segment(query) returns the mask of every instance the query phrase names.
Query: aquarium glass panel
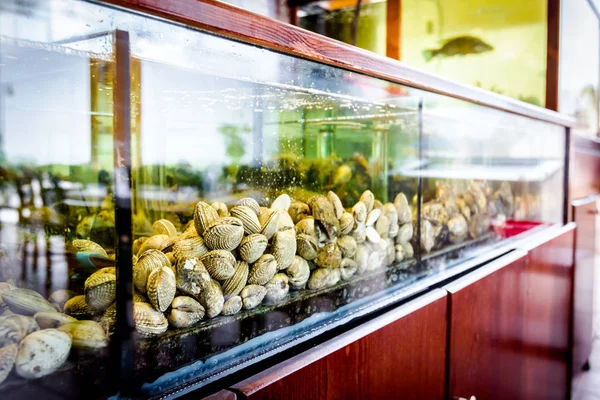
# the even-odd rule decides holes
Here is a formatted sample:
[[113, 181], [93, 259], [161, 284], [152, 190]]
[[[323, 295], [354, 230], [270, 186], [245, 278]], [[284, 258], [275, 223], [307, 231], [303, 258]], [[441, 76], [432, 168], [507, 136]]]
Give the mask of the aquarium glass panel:
[[453, 0], [402, 0], [400, 45], [401, 53], [400, 60], [416, 67], [465, 83], [474, 85], [540, 106], [545, 105], [547, 29], [547, 0], [473, 0], [469, 1]]
[[111, 343], [105, 328], [113, 323], [116, 285], [115, 256], [115, 222], [112, 181], [113, 177], [113, 98], [114, 78], [113, 33], [95, 29], [96, 16], [91, 16], [89, 6], [57, 1], [3, 1], [0, 5], [0, 367], [0, 398], [74, 398], [92, 392], [97, 396], [110, 395], [117, 390], [109, 371], [115, 371], [109, 361]]

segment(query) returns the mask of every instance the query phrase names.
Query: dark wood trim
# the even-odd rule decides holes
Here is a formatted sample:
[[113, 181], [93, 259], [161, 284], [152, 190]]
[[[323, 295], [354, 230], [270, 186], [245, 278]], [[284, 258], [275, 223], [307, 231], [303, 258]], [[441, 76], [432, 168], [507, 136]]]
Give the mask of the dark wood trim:
[[548, 0], [547, 13], [547, 50], [546, 73], [546, 96], [545, 107], [551, 110], [558, 111], [559, 65], [560, 59], [559, 55], [560, 33], [560, 0]]
[[183, 0], [175, 1], [153, 0], [102, 0], [107, 3], [173, 21], [191, 27], [281, 52], [405, 85], [513, 113], [565, 126], [571, 126], [575, 123], [573, 119], [554, 112], [472, 86], [466, 85], [411, 67], [400, 62], [302, 29], [273, 19], [257, 15], [233, 6], [213, 0]]
[[220, 391], [204, 398], [202, 399], [205, 400], [236, 400], [238, 397], [234, 392], [224, 389]]
[[232, 390], [241, 391], [248, 396], [298, 371], [308, 365], [313, 363], [386, 326], [446, 296], [446, 291], [440, 289], [436, 289], [431, 292], [419, 297], [412, 301], [361, 325], [347, 332], [283, 362], [231, 387]]
[[401, 30], [402, 0], [387, 0], [386, 9], [386, 53], [387, 57], [397, 60], [401, 60]]

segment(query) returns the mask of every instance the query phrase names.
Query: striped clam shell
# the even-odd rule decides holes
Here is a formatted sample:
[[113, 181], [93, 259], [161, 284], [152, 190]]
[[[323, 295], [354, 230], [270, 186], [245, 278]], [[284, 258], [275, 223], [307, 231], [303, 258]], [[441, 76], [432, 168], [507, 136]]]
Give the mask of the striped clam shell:
[[252, 198], [248, 197], [246, 197], [241, 199], [236, 203], [236, 206], [246, 206], [252, 209], [258, 217], [260, 206], [258, 202]]
[[240, 294], [243, 304], [243, 308], [247, 310], [252, 309], [258, 306], [263, 300], [268, 290], [263, 286], [251, 284], [245, 287], [244, 287]]
[[155, 269], [164, 266], [170, 266], [170, 262], [166, 255], [158, 250], [153, 249], [142, 253], [133, 267], [133, 283], [136, 290], [142, 294], [146, 293], [147, 280], [150, 273]]
[[243, 261], [238, 261], [235, 267], [235, 271], [233, 275], [222, 283], [222, 288], [223, 294], [226, 298], [238, 295], [246, 284], [248, 279], [249, 271], [249, 266], [247, 262]]
[[295, 233], [292, 229], [287, 231], [281, 231], [274, 234], [271, 245], [271, 251], [277, 262], [277, 268], [279, 271], [287, 269], [293, 261], [296, 253], [296, 240]]
[[270, 254], [263, 254], [254, 264], [250, 270], [248, 280], [248, 284], [262, 285], [266, 284], [275, 274], [277, 271], [277, 262], [274, 256]]
[[185, 328], [195, 324], [204, 318], [205, 310], [201, 304], [193, 298], [188, 296], [176, 296], [171, 303], [171, 310], [167, 318], [170, 325], [176, 328]]
[[311, 211], [309, 207], [306, 203], [296, 201], [292, 202], [288, 210], [288, 212], [294, 223], [298, 224], [297, 223], [303, 219], [311, 215]]
[[68, 300], [65, 304], [64, 309], [64, 313], [78, 319], [90, 319], [94, 317], [97, 313], [97, 311], [90, 307], [86, 302], [85, 295], [78, 295]]
[[305, 234], [310, 236], [314, 236], [316, 235], [315, 224], [315, 219], [311, 216], [306, 218], [305, 218], [298, 222], [295, 227], [297, 234]]
[[167, 235], [171, 237], [177, 235], [177, 230], [175, 226], [174, 226], [172, 222], [166, 219], [161, 219], [154, 222], [152, 226], [152, 235], [163, 235], [161, 234]]
[[198, 297], [203, 287], [207, 285], [210, 281], [210, 275], [201, 261], [195, 258], [189, 259], [179, 259], [176, 268], [176, 286], [179, 291], [187, 295], [194, 297]]
[[0, 347], [14, 343], [17, 344], [26, 336], [30, 333], [40, 329], [34, 318], [15, 314], [15, 315], [4, 316], [0, 317]]
[[341, 217], [340, 220], [340, 234], [342, 235], [346, 235], [350, 234], [354, 225], [355, 220], [352, 214], [348, 212], [344, 212]]
[[207, 228], [211, 224], [219, 218], [218, 212], [211, 206], [204, 202], [200, 201], [195, 205], [194, 216], [194, 225], [198, 235], [202, 236]]
[[242, 222], [245, 234], [255, 234], [260, 232], [261, 226], [257, 215], [254, 210], [247, 206], [236, 206], [231, 209], [231, 215], [241, 220]]
[[243, 260], [249, 263], [253, 263], [263, 254], [267, 247], [268, 243], [266, 236], [259, 234], [253, 234], [247, 236], [243, 238], [238, 249], [239, 254], [242, 259]]
[[74, 248], [76, 252], [77, 251], [94, 253], [99, 254], [107, 257], [107, 254], [103, 247], [96, 243], [92, 241], [84, 239], [75, 239], [70, 243], [70, 247]]
[[195, 236], [181, 239], [176, 242], [173, 247], [173, 255], [175, 259], [188, 258], [196, 258], [200, 257], [208, 252], [209, 250], [205, 243], [203, 238], [197, 235]]
[[267, 237], [267, 239], [271, 239], [271, 238], [279, 228], [280, 210], [272, 210], [266, 209], [259, 214], [259, 221], [261, 225], [261, 233]]
[[133, 313], [136, 329], [139, 334], [144, 337], [148, 337], [160, 334], [166, 331], [168, 327], [168, 322], [165, 316], [160, 312], [154, 309], [150, 303], [135, 302], [133, 306]]
[[341, 279], [346, 280], [350, 279], [356, 272], [357, 270], [357, 263], [353, 260], [349, 258], [344, 258], [341, 263], [340, 267], [340, 271]]
[[17, 343], [13, 343], [0, 348], [0, 385], [7, 378], [13, 367], [15, 363], [17, 356], [19, 347]]
[[18, 353], [15, 362], [15, 371], [22, 377], [28, 379], [38, 378], [52, 373], [58, 369], [66, 360], [69, 356], [72, 342], [69, 335], [56, 329], [44, 329], [30, 334], [20, 343]]
[[323, 268], [319, 268], [313, 271], [308, 282], [308, 288], [311, 290], [317, 290], [322, 289], [333, 286], [338, 283], [341, 277], [340, 269]]
[[220, 314], [223, 308], [224, 302], [224, 298], [220, 284], [212, 278], [208, 285], [203, 287], [199, 298], [200, 302], [205, 309], [207, 318], [212, 318]]
[[353, 258], [356, 252], [357, 244], [354, 238], [348, 235], [340, 237], [337, 241], [337, 244], [340, 249], [342, 253], [342, 257], [347, 258]]
[[222, 313], [224, 315], [232, 315], [237, 313], [242, 309], [243, 303], [242, 299], [241, 297], [236, 295], [237, 296], [233, 296], [226, 301], [225, 302], [223, 306]]
[[284, 299], [287, 295], [289, 291], [289, 279], [287, 275], [283, 273], [277, 273], [265, 285], [267, 292], [264, 299], [267, 303], [275, 303], [279, 302]]
[[168, 235], [160, 234], [158, 235], [154, 235], [152, 236], [142, 243], [137, 254], [139, 258], [144, 252], [152, 249], [156, 250], [161, 251], [171, 244], [171, 239]]
[[234, 274], [235, 270], [236, 259], [231, 252], [224, 250], [212, 250], [200, 258], [200, 260], [213, 279], [220, 280], [225, 280], [230, 278]]
[[54, 307], [44, 298], [38, 293], [33, 290], [18, 288], [4, 292], [2, 295], [3, 300], [11, 311], [17, 314], [28, 315], [32, 315], [40, 311], [56, 311]]
[[365, 190], [362, 194], [359, 200], [360, 202], [364, 203], [367, 209], [367, 212], [371, 212], [373, 209], [375, 198], [374, 199], [374, 194], [369, 190]]
[[88, 277], [85, 282], [84, 287], [86, 302], [90, 307], [98, 311], [103, 311], [115, 301], [116, 297], [116, 267], [107, 267], [97, 271]]
[[175, 274], [170, 267], [161, 267], [154, 270], [149, 274], [147, 282], [147, 288], [146, 292], [149, 300], [153, 307], [159, 311], [165, 312], [175, 297], [176, 289], [176, 279]]
[[39, 312], [34, 315], [35, 321], [41, 329], [53, 328], [57, 328], [62, 325], [66, 323], [77, 321], [74, 317], [62, 313], [56, 312]]
[[297, 247], [297, 253], [306, 260], [310, 261], [315, 259], [317, 255], [318, 248], [318, 244], [316, 238], [312, 236], [302, 233], [297, 235], [296, 239]]
[[210, 225], [209, 225], [204, 233], [205, 244], [212, 250], [224, 250], [231, 251], [238, 247], [244, 235], [244, 229], [242, 221], [240, 219], [233, 217], [224, 217], [215, 221]]
[[71, 338], [73, 347], [80, 349], [96, 349], [108, 346], [108, 339], [104, 330], [101, 324], [97, 322], [88, 320], [79, 321], [71, 322], [62, 325], [57, 329], [68, 334]]
[[304, 289], [309, 278], [310, 274], [310, 268], [306, 260], [299, 256], [295, 256], [294, 260], [291, 265], [286, 271], [289, 279], [289, 285], [291, 289]]
[[16, 289], [16, 286], [12, 285], [11, 283], [5, 282], [0, 282], [0, 310], [5, 309], [6, 305], [2, 298], [2, 294], [11, 290]]
[[344, 212], [344, 208], [342, 203], [340, 199], [336, 193], [332, 191], [328, 191], [327, 197], [333, 206], [336, 218], [339, 220], [342, 216]]
[[339, 268], [342, 260], [342, 253], [339, 247], [336, 243], [330, 243], [319, 250], [315, 259], [315, 263], [320, 267], [325, 268]]
[[216, 210], [219, 217], [225, 217], [229, 216], [229, 212], [228, 208], [226, 204], [222, 202], [214, 202], [210, 205]]

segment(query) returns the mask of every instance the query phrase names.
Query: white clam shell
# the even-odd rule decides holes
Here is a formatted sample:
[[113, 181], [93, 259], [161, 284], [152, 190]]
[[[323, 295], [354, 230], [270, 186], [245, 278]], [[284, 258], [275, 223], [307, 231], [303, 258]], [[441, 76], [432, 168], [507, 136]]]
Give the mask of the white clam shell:
[[291, 202], [289, 195], [285, 194], [281, 194], [283, 195], [278, 196], [272, 203], [270, 208], [274, 210], [283, 210], [287, 212], [290, 206]]
[[55, 371], [65, 362], [69, 355], [72, 341], [69, 335], [56, 329], [45, 329], [28, 334], [20, 344], [19, 349], [15, 363], [15, 370], [22, 378], [32, 379], [41, 377], [49, 374]]

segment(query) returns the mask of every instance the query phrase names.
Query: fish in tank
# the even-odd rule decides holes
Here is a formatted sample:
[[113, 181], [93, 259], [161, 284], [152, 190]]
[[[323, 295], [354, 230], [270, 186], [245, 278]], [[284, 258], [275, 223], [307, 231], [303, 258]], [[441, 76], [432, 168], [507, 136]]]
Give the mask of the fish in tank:
[[423, 50], [423, 57], [428, 62], [435, 58], [446, 57], [463, 56], [473, 54], [479, 54], [494, 50], [493, 46], [487, 43], [480, 38], [468, 35], [453, 37], [443, 41], [443, 44], [438, 49], [427, 49]]

